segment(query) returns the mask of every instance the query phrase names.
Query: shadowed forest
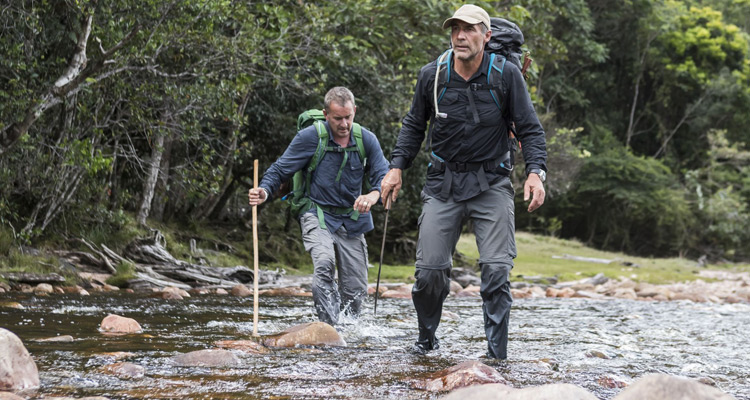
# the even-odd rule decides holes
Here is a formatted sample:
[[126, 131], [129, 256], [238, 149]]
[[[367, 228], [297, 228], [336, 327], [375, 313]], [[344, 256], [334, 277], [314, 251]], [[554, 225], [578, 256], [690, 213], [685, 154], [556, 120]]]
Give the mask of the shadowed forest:
[[[438, 0], [329, 1], [69, 0], [13, 0], [0, 7], [0, 255], [12, 256], [26, 247], [66, 247], [75, 239], [113, 247], [149, 230], [170, 226], [195, 233], [220, 229], [214, 243], [248, 241], [247, 191], [252, 185], [252, 159], [260, 159], [260, 174], [281, 154], [294, 136], [297, 115], [308, 108], [321, 108], [324, 93], [332, 86], [347, 86], [357, 96], [357, 121], [378, 135], [387, 157], [395, 144], [401, 120], [410, 106], [418, 70], [449, 46], [449, 34], [439, 27], [463, 2]], [[474, 2], [520, 26], [526, 38], [524, 47], [533, 59], [527, 84], [547, 134], [549, 155], [546, 203], [539, 211], [528, 214], [519, 194], [522, 164], [516, 170], [517, 229], [580, 241], [597, 248], [647, 256], [736, 261], [750, 260], [750, 61], [750, 0], [523, 0], [516, 2]], [[405, 174], [405, 187], [389, 217], [387, 262], [409, 262], [413, 256], [427, 156], [423, 154]], [[275, 201], [260, 206], [261, 262], [291, 264], [304, 252], [285, 202]], [[378, 207], [372, 241], [380, 241], [384, 215]]]

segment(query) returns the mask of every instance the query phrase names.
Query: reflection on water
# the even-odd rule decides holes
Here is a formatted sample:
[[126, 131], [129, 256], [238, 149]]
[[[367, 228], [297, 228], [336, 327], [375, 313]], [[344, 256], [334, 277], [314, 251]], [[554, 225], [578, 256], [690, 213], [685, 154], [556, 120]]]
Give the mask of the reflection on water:
[[[604, 400], [612, 398], [623, 389], [609, 389], [597, 383], [603, 376], [630, 382], [647, 373], [658, 372], [709, 380], [738, 399], [750, 399], [750, 361], [746, 329], [750, 324], [750, 306], [616, 300], [554, 299], [516, 299], [511, 317], [509, 362], [499, 363], [482, 359], [485, 347], [480, 299], [448, 298], [445, 309], [451, 312], [438, 329], [442, 348], [422, 358], [405, 352], [416, 336], [416, 319], [410, 300], [380, 299], [378, 315], [373, 317], [371, 303], [360, 320], [347, 320], [337, 327], [349, 346], [335, 349], [290, 349], [259, 356], [239, 353], [241, 366], [229, 369], [173, 367], [171, 357], [180, 353], [214, 347], [212, 343], [218, 340], [250, 338], [253, 330], [252, 298], [208, 295], [167, 302], [134, 294], [97, 294], [87, 297], [67, 295], [43, 297], [14, 293], [0, 295], [0, 301], [17, 301], [26, 309], [0, 308], [0, 325], [21, 337], [39, 367], [42, 386], [35, 396], [106, 396], [113, 399], [149, 398], [238, 399], [433, 399], [440, 395], [413, 389], [405, 380], [468, 360], [480, 360], [498, 369], [515, 387], [555, 383], [577, 383]], [[260, 298], [259, 334], [268, 336], [300, 323], [314, 321], [311, 298]], [[145, 367], [146, 377], [138, 380], [124, 380], [100, 372], [101, 367], [115, 361], [106, 352], [133, 352], [128, 361]], [[103, 336], [97, 330], [102, 319], [109, 313], [135, 318], [143, 328], [143, 335]], [[36, 342], [32, 339], [71, 334], [74, 342]]]

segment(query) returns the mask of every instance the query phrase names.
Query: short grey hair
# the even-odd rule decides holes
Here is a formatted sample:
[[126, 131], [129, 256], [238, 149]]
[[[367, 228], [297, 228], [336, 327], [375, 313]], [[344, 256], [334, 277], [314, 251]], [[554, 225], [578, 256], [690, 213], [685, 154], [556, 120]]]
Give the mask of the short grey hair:
[[334, 102], [341, 106], [346, 106], [348, 102], [351, 102], [353, 107], [355, 107], [355, 99], [353, 93], [349, 89], [345, 87], [340, 86], [330, 89], [326, 94], [324, 100], [324, 106], [326, 111], [330, 110], [330, 105]]

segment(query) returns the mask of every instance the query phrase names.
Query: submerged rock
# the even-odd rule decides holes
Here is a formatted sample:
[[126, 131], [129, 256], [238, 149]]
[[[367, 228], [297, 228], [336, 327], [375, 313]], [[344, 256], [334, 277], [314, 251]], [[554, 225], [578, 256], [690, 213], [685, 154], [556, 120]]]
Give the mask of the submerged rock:
[[477, 400], [559, 400], [563, 399], [568, 400], [597, 400], [597, 397], [584, 389], [575, 385], [569, 384], [554, 384], [523, 388], [524, 389], [515, 389], [502, 384], [483, 384], [462, 388], [454, 391], [439, 399], [444, 400], [462, 400], [466, 399]]
[[477, 384], [500, 383], [504, 385], [506, 381], [498, 371], [491, 367], [478, 361], [466, 361], [459, 364], [432, 374], [426, 378], [415, 381], [413, 381], [412, 386], [419, 389], [430, 391], [446, 391]]
[[9, 392], [4, 392], [0, 391], [0, 400], [25, 400], [25, 398], [21, 397]]
[[174, 365], [193, 367], [214, 367], [218, 368], [225, 367], [234, 367], [240, 364], [240, 360], [236, 355], [230, 351], [222, 349], [207, 349], [190, 352], [173, 357]]
[[341, 347], [346, 346], [346, 342], [340, 336], [333, 326], [323, 322], [313, 322], [294, 326], [278, 334], [269, 337], [264, 340], [263, 344], [270, 347], [285, 347], [308, 346], [332, 346]]
[[100, 327], [100, 331], [104, 333], [138, 333], [142, 331], [140, 324], [135, 319], [120, 316], [114, 314], [110, 314], [102, 320]]
[[109, 374], [114, 375], [122, 379], [142, 379], [145, 375], [145, 368], [139, 365], [133, 363], [127, 362], [118, 362], [118, 363], [107, 365], [101, 368], [103, 372]]
[[214, 346], [215, 345], [222, 348], [238, 350], [241, 351], [256, 354], [266, 354], [272, 351], [266, 347], [262, 344], [253, 340], [222, 340], [214, 342]]
[[0, 390], [21, 390], [39, 387], [40, 383], [38, 369], [33, 359], [18, 336], [8, 330], [0, 328]]
[[643, 377], [636, 381], [626, 389], [613, 399], [616, 400], [675, 400], [690, 399], [713, 400], [731, 400], [736, 399], [732, 396], [727, 394], [716, 388], [689, 379], [663, 374], [651, 374]]
[[58, 336], [43, 338], [36, 339], [33, 341], [40, 342], [73, 342], [74, 340], [73, 336], [67, 335], [60, 335], [62, 336]]

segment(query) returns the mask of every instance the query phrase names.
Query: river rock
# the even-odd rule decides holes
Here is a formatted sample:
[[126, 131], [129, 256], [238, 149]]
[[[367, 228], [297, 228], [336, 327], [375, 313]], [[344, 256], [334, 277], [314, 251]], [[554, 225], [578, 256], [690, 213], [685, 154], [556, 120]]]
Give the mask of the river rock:
[[390, 298], [411, 299], [413, 294], [411, 293], [413, 285], [409, 284], [403, 285], [391, 288], [385, 292], [379, 297], [384, 298]]
[[230, 293], [235, 296], [240, 297], [246, 297], [251, 296], [253, 295], [253, 291], [247, 287], [248, 286], [241, 284], [240, 284], [233, 286]]
[[21, 390], [39, 387], [40, 383], [38, 371], [37, 367], [33, 359], [19, 338], [13, 333], [0, 327], [0, 391], [5, 390]]
[[4, 392], [0, 391], [0, 400], [25, 400], [25, 398], [21, 397], [9, 392]]
[[212, 367], [216, 368], [229, 367], [235, 367], [239, 365], [240, 361], [238, 357], [231, 351], [222, 349], [207, 349], [190, 352], [173, 357], [174, 365], [192, 367]]
[[419, 389], [436, 392], [452, 390], [463, 387], [480, 384], [495, 383], [501, 383], [505, 385], [506, 381], [498, 371], [491, 367], [478, 361], [466, 361], [459, 364], [432, 374], [426, 378], [415, 381], [413, 381], [412, 386]]
[[570, 384], [554, 384], [523, 388], [524, 389], [515, 389], [502, 384], [486, 384], [467, 387], [456, 390], [439, 400], [463, 400], [467, 399], [476, 400], [571, 400], [597, 400], [597, 397], [580, 387]]
[[312, 322], [294, 326], [280, 333], [267, 338], [262, 343], [269, 347], [285, 347], [308, 346], [334, 346], [345, 347], [346, 343], [332, 326], [323, 322]]
[[102, 320], [100, 327], [100, 331], [104, 333], [138, 333], [142, 331], [140, 324], [135, 319], [120, 316], [114, 314], [110, 314]]
[[185, 290], [172, 286], [164, 288], [161, 292], [164, 293], [173, 293], [182, 298], [186, 298], [191, 297], [189, 293]]
[[226, 289], [221, 288], [217, 288], [215, 291], [215, 294], [218, 295], [227, 295], [230, 293], [225, 290]]
[[285, 287], [283, 288], [278, 288], [266, 290], [259, 292], [259, 295], [274, 297], [288, 297], [299, 296], [303, 297], [312, 296], [312, 294], [307, 292], [299, 287]]
[[102, 367], [102, 372], [109, 374], [114, 375], [122, 379], [142, 379], [145, 375], [145, 368], [139, 365], [133, 363], [127, 362], [120, 362], [112, 364]]
[[47, 283], [39, 283], [34, 289], [34, 294], [37, 295], [46, 295], [51, 294], [55, 291], [51, 284]]
[[36, 342], [73, 342], [74, 340], [73, 336], [67, 335], [60, 335], [62, 336], [58, 336], [43, 338], [35, 339]]
[[376, 284], [369, 284], [368, 287], [368, 295], [374, 295], [374, 294], [377, 288], [379, 297], [385, 292], [389, 289], [384, 285], [377, 286]]
[[713, 400], [734, 400], [734, 398], [718, 389], [695, 381], [679, 377], [662, 374], [651, 374], [640, 378], [614, 398], [614, 400], [675, 400], [690, 399]]
[[0, 308], [8, 308], [21, 309], [25, 309], [25, 307], [19, 303], [17, 302], [0, 302]]
[[450, 283], [450, 292], [451, 294], [455, 294], [463, 289], [463, 286], [458, 282], [454, 280], [451, 280]]
[[476, 285], [470, 284], [460, 291], [456, 293], [455, 297], [479, 297], [480, 295], [480, 286]]
[[266, 354], [272, 351], [266, 347], [262, 344], [256, 341], [252, 340], [220, 340], [213, 343], [218, 347], [228, 349], [232, 349], [255, 354]]

